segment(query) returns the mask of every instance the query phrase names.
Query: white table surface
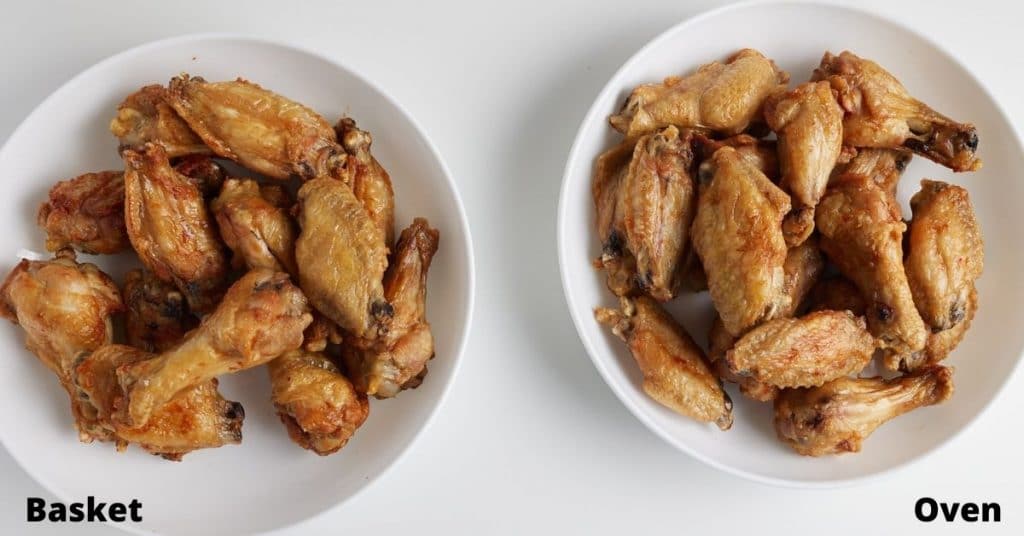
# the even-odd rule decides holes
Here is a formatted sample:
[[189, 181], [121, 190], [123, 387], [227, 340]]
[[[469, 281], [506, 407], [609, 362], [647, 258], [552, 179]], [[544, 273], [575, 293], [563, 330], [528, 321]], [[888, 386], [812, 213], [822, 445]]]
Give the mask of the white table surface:
[[[219, 31], [249, 33], [293, 42], [341, 59], [385, 88], [419, 120], [450, 166], [465, 202], [475, 243], [478, 280], [476, 317], [461, 372], [441, 413], [415, 449], [387, 476], [343, 507], [285, 533], [464, 534], [584, 533], [593, 534], [791, 532], [840, 534], [913, 533], [1024, 533], [1024, 470], [1020, 410], [1024, 405], [1024, 379], [1020, 373], [998, 401], [970, 430], [931, 458], [880, 482], [827, 492], [778, 489], [748, 482], [707, 467], [672, 449], [634, 419], [599, 378], [580, 344], [567, 313], [558, 276], [554, 228], [558, 188], [566, 155], [585, 110], [614, 70], [644, 43], [674, 23], [722, 2], [642, 1], [476, 2], [472, 1], [386, 2], [259, 2], [48, 2], [19, 0], [5, 4], [0, 22], [0, 69], [3, 79], [0, 138], [4, 140], [37, 103], [70, 77], [105, 57], [144, 42], [181, 33]], [[994, 1], [949, 2], [861, 0], [854, 2], [901, 21], [943, 43], [985, 82], [1020, 129], [1024, 122], [1021, 8]], [[101, 524], [56, 526], [25, 523], [25, 496], [49, 496], [0, 448], [0, 534], [119, 534], [116, 529]], [[920, 524], [913, 515], [914, 502], [924, 495], [948, 501], [998, 501], [1002, 507], [1002, 524]]]

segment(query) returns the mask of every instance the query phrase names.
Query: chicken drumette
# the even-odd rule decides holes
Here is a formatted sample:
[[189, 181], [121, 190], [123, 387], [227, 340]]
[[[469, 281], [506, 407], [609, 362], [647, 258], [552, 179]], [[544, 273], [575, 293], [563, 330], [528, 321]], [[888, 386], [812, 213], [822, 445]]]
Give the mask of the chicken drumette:
[[295, 262], [295, 243], [298, 233], [297, 226], [287, 211], [291, 202], [286, 193], [276, 185], [260, 186], [255, 180], [231, 178], [225, 182], [219, 195], [210, 205], [224, 242], [234, 252], [236, 265], [280, 271], [285, 271], [294, 276], [299, 272]]

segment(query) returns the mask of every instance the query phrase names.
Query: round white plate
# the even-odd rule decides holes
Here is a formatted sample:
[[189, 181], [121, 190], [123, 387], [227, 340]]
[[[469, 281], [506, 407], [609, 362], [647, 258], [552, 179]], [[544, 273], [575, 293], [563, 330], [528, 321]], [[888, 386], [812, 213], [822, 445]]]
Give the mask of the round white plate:
[[[35, 210], [53, 183], [87, 171], [121, 168], [115, 141], [106, 128], [120, 100], [146, 83], [164, 83], [182, 71], [220, 81], [241, 76], [314, 108], [332, 122], [347, 113], [374, 136], [373, 152], [391, 174], [396, 194], [396, 224], [401, 230], [416, 216], [424, 216], [441, 232], [441, 243], [429, 274], [428, 314], [436, 341], [436, 354], [423, 385], [388, 401], [372, 400], [369, 418], [342, 451], [324, 458], [291, 443], [270, 402], [267, 374], [263, 367], [220, 378], [224, 397], [242, 402], [246, 411], [243, 444], [190, 453], [179, 463], [168, 462], [133, 447], [119, 455], [109, 443], [80, 444], [73, 429], [66, 396], [53, 376], [24, 347], [21, 329], [5, 321], [0, 329], [3, 372], [0, 376], [0, 440], [28, 473], [62, 500], [83, 501], [92, 494], [102, 501], [142, 501], [142, 523], [124, 526], [132, 530], [179, 534], [242, 534], [265, 531], [300, 522], [351, 498], [395, 464], [432, 419], [455, 375], [471, 320], [474, 278], [470, 232], [455, 185], [437, 151], [412, 118], [384, 92], [345, 66], [310, 52], [251, 38], [202, 34], [170, 39], [134, 48], [91, 67], [52, 94], [17, 129], [0, 153], [0, 194], [10, 209], [1, 216], [0, 265], [5, 273], [17, 262], [20, 248], [43, 251], [43, 235], [35, 224]], [[100, 265], [119, 280], [129, 258], [80, 256]]]
[[[569, 308], [582, 341], [600, 373], [619, 398], [649, 428], [675, 447], [714, 467], [761, 482], [797, 486], [833, 486], [881, 474], [929, 454], [961, 431], [993, 400], [1015, 368], [1024, 345], [1024, 331], [1012, 327], [1024, 325], [1024, 287], [1018, 282], [1024, 266], [1019, 229], [1024, 228], [1024, 213], [1019, 206], [1024, 196], [1024, 183], [1018, 179], [1024, 160], [1020, 139], [992, 97], [968, 69], [934, 43], [900, 24], [848, 8], [795, 2], [741, 4], [711, 11], [675, 26], [646, 45], [616, 73], [601, 92], [582, 123], [568, 159], [561, 192], [557, 229], [562, 280]], [[593, 319], [593, 307], [616, 305], [601, 276], [590, 264], [600, 250], [594, 227], [591, 179], [596, 157], [621, 137], [608, 126], [607, 116], [617, 110], [634, 86], [695, 70], [699, 65], [724, 58], [744, 46], [761, 50], [791, 74], [791, 86], [807, 80], [826, 49], [838, 53], [845, 49], [876, 61], [896, 75], [912, 94], [943, 113], [978, 126], [983, 171], [958, 175], [917, 156], [906, 171], [898, 193], [904, 207], [924, 176], [967, 186], [985, 234], [985, 273], [978, 283], [981, 307], [966, 338], [946, 363], [955, 366], [956, 395], [945, 404], [912, 412], [884, 425], [864, 443], [862, 453], [814, 459], [798, 456], [774, 437], [770, 405], [752, 402], [728, 387], [735, 405], [735, 425], [728, 432], [694, 422], [658, 405], [641, 391], [641, 376], [624, 345]], [[668, 307], [699, 342], [704, 343], [712, 308], [707, 293], [679, 297]]]

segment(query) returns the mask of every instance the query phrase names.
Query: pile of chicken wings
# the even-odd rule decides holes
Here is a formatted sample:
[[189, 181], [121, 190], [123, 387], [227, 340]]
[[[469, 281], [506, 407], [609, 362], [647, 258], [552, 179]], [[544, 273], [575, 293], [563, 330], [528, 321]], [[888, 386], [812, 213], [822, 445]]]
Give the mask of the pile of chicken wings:
[[[878, 64], [849, 52], [825, 54], [809, 81], [789, 89], [789, 75], [759, 51], [743, 49], [725, 60], [701, 66], [696, 72], [637, 87], [609, 122], [625, 139], [597, 158], [592, 188], [601, 254], [594, 264], [605, 273], [608, 288], [621, 300], [620, 309], [597, 308], [594, 316], [625, 342], [643, 374], [643, 390], [657, 402], [683, 415], [727, 429], [733, 424], [732, 403], [721, 382], [734, 382], [745, 397], [774, 404], [774, 425], [780, 439], [800, 454], [815, 456], [860, 451], [862, 441], [884, 422], [913, 409], [946, 401], [953, 393], [952, 369], [939, 364], [965, 336], [979, 304], [975, 284], [983, 269], [983, 239], [965, 188], [925, 178], [911, 200], [912, 217], [906, 222], [895, 194], [902, 173], [914, 153], [957, 172], [979, 170], [978, 137], [974, 126], [953, 121], [912, 97], [898, 80]], [[681, 294], [708, 291], [716, 311], [705, 352], [662, 305]], [[884, 373], [876, 377], [861, 376], [875, 361]]]
[[[272, 384], [269, 397], [293, 442], [324, 456], [340, 450], [369, 415], [368, 395], [384, 399], [421, 384], [435, 347], [425, 310], [427, 274], [440, 237], [424, 218], [416, 218], [396, 239], [394, 227], [394, 197], [390, 177], [371, 152], [372, 137], [347, 116], [333, 126], [313, 110], [243, 79], [214, 83], [182, 73], [166, 86], [149, 85], [125, 98], [111, 123], [124, 169], [84, 174], [55, 184], [37, 214], [52, 260], [21, 260], [0, 287], [0, 314], [24, 328], [27, 348], [54, 373], [69, 396], [74, 423], [82, 442], [110, 441], [123, 451], [129, 443], [174, 461], [193, 450], [240, 443], [244, 410], [219, 394], [217, 377], [265, 364]], [[120, 287], [94, 264], [78, 261], [76, 252], [96, 255], [135, 251], [143, 267], [129, 272]]]

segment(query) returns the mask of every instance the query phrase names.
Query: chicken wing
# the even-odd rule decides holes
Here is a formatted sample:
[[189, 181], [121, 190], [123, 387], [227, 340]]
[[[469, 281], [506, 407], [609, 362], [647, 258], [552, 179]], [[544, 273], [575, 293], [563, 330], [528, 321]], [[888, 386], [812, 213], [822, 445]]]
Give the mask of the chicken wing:
[[[844, 174], [871, 177], [893, 200], [896, 196], [898, 183], [902, 174], [912, 157], [912, 153], [903, 150], [885, 149], [874, 149], [867, 148], [857, 150], [857, 154], [844, 166], [837, 172], [836, 177]], [[898, 209], [898, 204], [893, 203]]]
[[291, 438], [295, 443], [320, 455], [328, 455], [340, 450], [368, 417], [369, 405], [366, 395], [357, 392], [351, 383], [327, 357], [319, 352], [291, 351], [268, 363], [274, 405]]
[[896, 417], [919, 407], [938, 404], [948, 399], [953, 394], [952, 369], [936, 366], [890, 380], [879, 378], [841, 378], [821, 386], [807, 389], [784, 390], [775, 401], [774, 424], [779, 438], [801, 455], [818, 456], [860, 451], [862, 442], [879, 426]]
[[295, 276], [298, 272], [295, 260], [295, 243], [298, 233], [295, 223], [286, 210], [290, 203], [285, 192], [278, 186], [261, 186], [253, 180], [232, 178], [225, 182], [219, 196], [209, 206], [217, 222], [222, 239], [235, 254], [236, 264], [253, 268], [265, 268], [278, 271], [285, 271]]
[[121, 252], [131, 247], [125, 226], [124, 215], [124, 202], [125, 190], [123, 173], [118, 171], [105, 171], [96, 173], [87, 173], [72, 179], [58, 182], [50, 189], [47, 201], [40, 205], [37, 215], [37, 224], [47, 233], [46, 248], [50, 251], [55, 251], [68, 247], [90, 254], [109, 254]]
[[785, 224], [790, 246], [802, 243], [812, 233], [814, 224], [813, 211], [825, 191], [830, 175], [838, 160], [842, 149], [843, 135], [842, 123], [843, 112], [836, 101], [829, 83], [822, 81], [803, 84], [791, 91], [774, 95], [766, 101], [765, 116], [767, 124], [778, 135], [778, 151], [782, 177], [780, 186], [792, 196], [794, 208]]
[[769, 321], [753, 329], [739, 339], [725, 357], [730, 369], [741, 376], [751, 376], [761, 382], [784, 388], [817, 386], [837, 378], [861, 371], [871, 360], [875, 347], [874, 339], [867, 330], [863, 317], [857, 317], [847, 311], [818, 311], [799, 318], [781, 318]]
[[306, 179], [335, 172], [346, 165], [345, 152], [338, 144], [330, 124], [314, 111], [298, 103], [242, 79], [223, 82], [208, 82], [201, 78], [184, 74], [170, 80], [167, 100], [177, 113], [215, 154], [233, 160], [245, 167], [273, 178], [287, 179], [294, 173]]
[[636, 261], [626, 244], [623, 207], [626, 203], [623, 185], [625, 176], [629, 170], [629, 165], [636, 146], [635, 140], [628, 140], [605, 152], [597, 159], [592, 190], [596, 211], [596, 224], [602, 247], [601, 256], [594, 261], [594, 267], [605, 271], [608, 290], [617, 296], [630, 296], [638, 293]]
[[901, 370], [913, 371], [927, 365], [936, 364], [945, 359], [960, 343], [964, 338], [970, 326], [978, 307], [978, 300], [977, 291], [972, 287], [968, 295], [964, 319], [952, 327], [942, 331], [930, 333], [923, 350], [904, 357], [900, 365]]
[[976, 280], [982, 273], [984, 261], [983, 239], [966, 189], [940, 181], [922, 180], [920, 191], [913, 196], [910, 203], [914, 215], [909, 227], [905, 268], [914, 302], [922, 318], [935, 331], [950, 329], [963, 320], [967, 313], [968, 299]]
[[126, 399], [116, 412], [114, 417], [120, 424], [134, 428], [145, 426], [154, 411], [182, 390], [205, 382], [221, 374], [235, 372], [263, 364], [301, 345], [303, 331], [312, 321], [306, 299], [298, 289], [290, 283], [288, 274], [255, 268], [232, 285], [217, 308], [177, 346], [151, 359], [118, 367], [117, 372], [118, 382], [125, 394]]
[[714, 168], [711, 182], [700, 195], [692, 230], [693, 245], [707, 274], [710, 294], [727, 330], [737, 336], [759, 323], [774, 317], [789, 306], [790, 299], [784, 291], [784, 267], [787, 251], [781, 228], [782, 219], [791, 207], [789, 197], [729, 146], [718, 150], [712, 157]]
[[732, 402], [719, 381], [710, 370], [703, 352], [680, 325], [651, 297], [642, 296], [635, 299], [621, 298], [622, 310], [599, 308], [594, 311], [597, 321], [609, 326], [617, 336], [626, 342], [644, 377], [642, 389], [654, 400], [676, 412], [702, 422], [713, 422], [722, 430], [730, 429], [733, 421]]
[[867, 321], [872, 334], [881, 340], [886, 353], [883, 365], [892, 370], [898, 369], [899, 357], [923, 349], [927, 336], [927, 330], [914, 304], [903, 265], [902, 239], [905, 226], [892, 199], [872, 178], [859, 175], [844, 174], [830, 187], [818, 207], [816, 221], [821, 237], [822, 250], [841, 272], [857, 286], [867, 305]]
[[806, 299], [806, 305], [808, 312], [827, 310], [842, 311], [848, 311], [857, 316], [866, 316], [866, 308], [863, 297], [857, 287], [843, 276], [835, 276], [825, 279], [819, 280], [811, 289]]
[[142, 153], [127, 149], [122, 155], [126, 164], [125, 181], [125, 220], [129, 238], [144, 265], [162, 280], [172, 282], [182, 291], [192, 311], [199, 313], [209, 312], [216, 304], [223, 290], [228, 267], [222, 245], [199, 189], [186, 178], [171, 167], [162, 145], [146, 144]]
[[417, 387], [426, 373], [426, 364], [434, 355], [434, 343], [429, 323], [426, 319], [426, 287], [428, 270], [439, 243], [439, 232], [429, 227], [427, 220], [417, 217], [412, 224], [401, 233], [393, 261], [384, 278], [384, 296], [394, 309], [389, 331], [367, 348], [360, 348], [356, 345], [343, 345], [343, 354], [348, 365], [348, 370], [358, 390], [379, 398], [396, 396], [401, 390]]
[[958, 123], [940, 114], [911, 96], [906, 89], [895, 77], [873, 61], [862, 59], [847, 50], [837, 56], [826, 51], [812, 79], [828, 81], [837, 94], [839, 104], [844, 109], [843, 130], [844, 143], [851, 146], [898, 149], [908, 149], [955, 171], [974, 171], [981, 168], [982, 163], [975, 153], [978, 146], [978, 136], [974, 125]]
[[341, 119], [334, 128], [339, 142], [351, 156], [345, 177], [354, 194], [363, 204], [373, 225], [381, 234], [387, 248], [393, 247], [395, 238], [394, 221], [394, 196], [390, 176], [370, 152], [372, 137], [369, 132], [358, 129], [354, 120], [346, 117]]
[[128, 344], [143, 351], [151, 353], [166, 351], [180, 342], [186, 333], [198, 325], [198, 319], [190, 313], [185, 298], [174, 285], [160, 280], [149, 271], [144, 269], [137, 269], [126, 273], [123, 289], [124, 302], [126, 307], [125, 324], [125, 332]]
[[128, 149], [140, 151], [146, 143], [155, 143], [161, 145], [167, 153], [169, 158], [199, 154], [212, 154], [212, 152], [167, 103], [167, 90], [159, 85], [148, 85], [131, 94], [119, 105], [116, 116], [110, 123], [109, 129], [120, 142], [119, 151]]
[[778, 387], [759, 381], [752, 376], [740, 376], [729, 369], [728, 363], [724, 358], [726, 354], [735, 344], [736, 338], [727, 331], [722, 323], [721, 319], [717, 313], [708, 334], [708, 358], [710, 362], [712, 372], [719, 378], [724, 381], [737, 384], [741, 393], [745, 396], [756, 401], [767, 402], [775, 399], [779, 391]]
[[313, 306], [352, 335], [360, 339], [373, 340], [387, 331], [394, 309], [385, 299], [382, 281], [387, 265], [387, 250], [362, 205], [349, 187], [339, 180], [328, 177], [319, 177], [303, 184], [298, 193], [298, 217], [301, 231], [297, 240], [295, 254], [298, 267], [300, 285]]
[[153, 354], [128, 346], [107, 344], [81, 359], [73, 371], [73, 378], [80, 397], [94, 409], [100, 422], [114, 434], [118, 450], [123, 451], [129, 443], [137, 444], [147, 451], [173, 461], [180, 461], [183, 455], [198, 449], [241, 443], [241, 429], [245, 411], [239, 403], [225, 400], [217, 390], [217, 380], [213, 379], [185, 389], [174, 395], [169, 401], [155, 409], [151, 417], [145, 425], [135, 428], [125, 426], [111, 418], [122, 394], [115, 371], [120, 367], [142, 362], [154, 358]]
[[789, 249], [783, 266], [784, 272], [783, 292], [788, 298], [788, 305], [779, 310], [778, 317], [789, 317], [797, 315], [804, 303], [805, 298], [818, 281], [824, 270], [824, 263], [816, 237], [812, 237], [797, 246]]
[[76, 262], [74, 252], [69, 249], [58, 251], [54, 259], [46, 261], [23, 260], [10, 272], [0, 288], [0, 315], [21, 326], [26, 334], [26, 348], [54, 373], [69, 395], [73, 417], [81, 442], [111, 439], [109, 431], [100, 425], [94, 411], [77, 396], [71, 378], [71, 370], [77, 357], [112, 342], [113, 334], [111, 316], [122, 310], [123, 306], [119, 292], [113, 281], [93, 264]]
[[778, 69], [774, 62], [755, 50], [743, 49], [729, 57], [725, 63], [714, 62], [702, 66], [693, 74], [683, 77], [669, 77], [661, 84], [645, 84], [634, 89], [619, 113], [610, 117], [610, 124], [628, 137], [638, 136], [672, 125], [682, 128], [702, 128], [728, 135], [741, 133], [758, 117], [764, 101], [769, 94], [789, 82], [788, 74]]

